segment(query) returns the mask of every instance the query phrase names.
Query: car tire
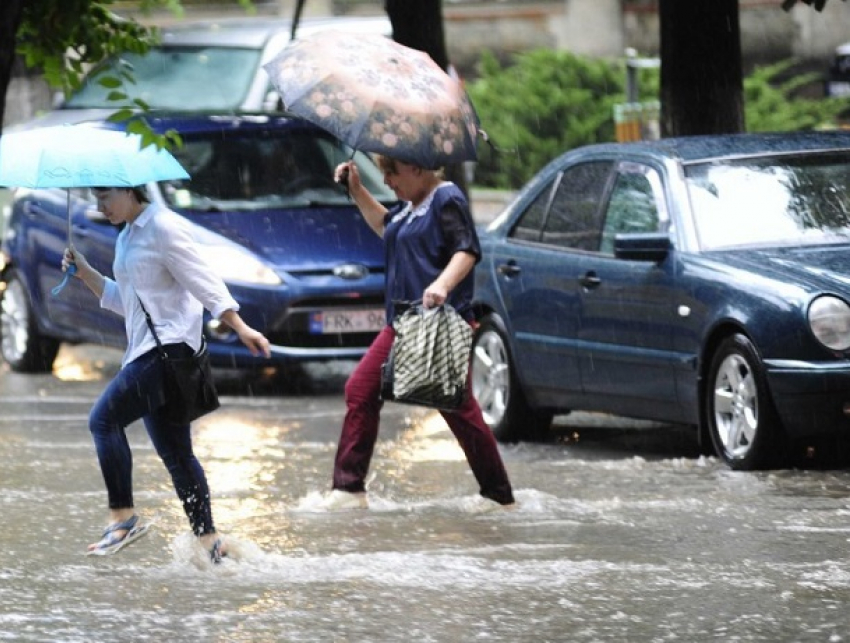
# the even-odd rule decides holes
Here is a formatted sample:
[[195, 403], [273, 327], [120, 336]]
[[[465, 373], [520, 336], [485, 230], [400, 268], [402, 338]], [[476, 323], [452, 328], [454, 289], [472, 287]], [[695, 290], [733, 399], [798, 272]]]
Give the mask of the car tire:
[[753, 470], [774, 468], [784, 465], [787, 458], [787, 440], [771, 397], [761, 359], [750, 340], [741, 333], [723, 339], [712, 358], [707, 381], [705, 407], [705, 419], [717, 455], [733, 470]]
[[553, 415], [547, 412], [531, 409], [519, 384], [504, 329], [493, 315], [488, 315], [482, 321], [473, 338], [471, 364], [472, 392], [481, 407], [485, 421], [499, 442], [515, 442], [520, 440], [541, 441], [548, 437]]
[[60, 345], [59, 341], [41, 335], [35, 320], [31, 303], [25, 285], [14, 270], [6, 275], [6, 286], [0, 298], [0, 353], [13, 371], [25, 373], [42, 373], [51, 371]]

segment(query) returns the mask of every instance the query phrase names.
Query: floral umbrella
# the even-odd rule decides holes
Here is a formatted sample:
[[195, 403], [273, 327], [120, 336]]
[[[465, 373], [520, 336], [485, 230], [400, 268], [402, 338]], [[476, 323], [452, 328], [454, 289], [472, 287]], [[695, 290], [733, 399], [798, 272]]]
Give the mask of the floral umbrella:
[[315, 123], [355, 149], [378, 153], [427, 168], [434, 168], [477, 158], [476, 150], [479, 121], [474, 109], [460, 83], [441, 69], [426, 53], [403, 46], [385, 37], [357, 35], [336, 31], [323, 31], [290, 44], [264, 66], [289, 112]]

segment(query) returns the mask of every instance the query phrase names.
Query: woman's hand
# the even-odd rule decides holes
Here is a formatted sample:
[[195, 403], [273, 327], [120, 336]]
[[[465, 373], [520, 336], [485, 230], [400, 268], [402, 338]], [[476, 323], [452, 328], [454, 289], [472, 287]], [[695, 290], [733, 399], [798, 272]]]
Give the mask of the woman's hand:
[[75, 266], [76, 270], [71, 272], [78, 278], [83, 278], [83, 273], [91, 273], [93, 269], [91, 267], [84, 255], [83, 255], [71, 247], [67, 247], [64, 252], [62, 262], [62, 271], [67, 272], [71, 266]]
[[448, 296], [448, 290], [438, 283], [434, 282], [426, 288], [423, 294], [423, 307], [427, 309], [431, 308], [435, 308], [443, 304], [446, 300]]
[[268, 339], [261, 333], [250, 327], [246, 326], [238, 334], [240, 339], [253, 355], [256, 356], [261, 354], [267, 358], [271, 357], [270, 343]]
[[377, 234], [382, 237], [384, 232], [384, 219], [387, 209], [372, 196], [362, 183], [356, 164], [352, 161], [347, 161], [335, 167], [334, 180], [347, 186], [349, 195], [354, 201], [370, 228]]
[[65, 249], [62, 261], [62, 271], [68, 273], [83, 281], [88, 288], [99, 298], [102, 296], [106, 281], [103, 275], [93, 268], [86, 259], [84, 255], [71, 246]]
[[335, 169], [334, 174], [334, 180], [339, 183], [347, 187], [348, 191], [352, 193], [359, 191], [362, 187], [362, 185], [356, 164], [352, 161], [348, 161], [338, 165]]
[[262, 354], [267, 358], [271, 356], [270, 342], [263, 334], [246, 324], [235, 310], [230, 309], [225, 311], [221, 315], [220, 319], [232, 329], [239, 337], [242, 342], [254, 356]]

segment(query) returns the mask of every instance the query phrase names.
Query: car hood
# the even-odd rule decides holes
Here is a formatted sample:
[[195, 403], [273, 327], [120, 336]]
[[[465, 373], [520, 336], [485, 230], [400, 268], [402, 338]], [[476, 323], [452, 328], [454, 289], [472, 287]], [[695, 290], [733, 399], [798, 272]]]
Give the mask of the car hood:
[[792, 282], [807, 286], [813, 290], [836, 291], [847, 292], [850, 286], [850, 244], [841, 244], [805, 247], [737, 250], [706, 253], [728, 267], [746, 270], [787, 283]]
[[177, 210], [192, 222], [225, 238], [252, 252], [265, 262], [280, 270], [292, 273], [324, 271], [344, 263], [362, 264], [373, 270], [381, 269], [384, 257], [382, 241], [368, 226], [360, 213], [353, 208], [347, 207], [321, 207], [287, 210], [265, 209], [234, 212], [199, 212]]

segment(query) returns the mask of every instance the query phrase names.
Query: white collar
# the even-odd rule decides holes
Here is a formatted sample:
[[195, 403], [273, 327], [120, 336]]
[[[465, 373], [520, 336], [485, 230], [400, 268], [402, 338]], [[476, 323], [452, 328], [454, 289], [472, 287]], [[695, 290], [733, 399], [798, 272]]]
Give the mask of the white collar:
[[449, 183], [448, 181], [443, 181], [436, 186], [416, 208], [413, 208], [411, 202], [407, 202], [405, 206], [392, 218], [391, 222], [395, 222], [409, 216], [409, 222], [426, 214], [430, 208], [437, 190]]

